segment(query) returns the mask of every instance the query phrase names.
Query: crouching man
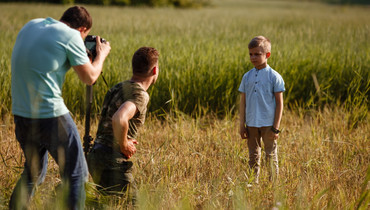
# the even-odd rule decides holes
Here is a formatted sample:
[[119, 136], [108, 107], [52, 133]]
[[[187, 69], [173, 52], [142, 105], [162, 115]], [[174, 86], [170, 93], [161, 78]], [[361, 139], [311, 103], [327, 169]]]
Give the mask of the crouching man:
[[132, 66], [133, 74], [132, 78], [116, 85], [108, 91], [105, 97], [102, 111], [95, 142], [93, 147], [87, 158], [89, 171], [95, 183], [99, 185], [98, 189], [104, 194], [112, 195], [127, 196], [129, 202], [131, 201], [135, 206], [136, 196], [136, 187], [132, 173], [132, 169], [133, 163], [129, 159], [135, 154], [138, 141], [136, 140], [138, 128], [144, 124], [149, 96], [146, 90], [157, 81], [159, 71], [158, 66], [158, 60], [159, 54], [156, 49], [149, 47], [142, 47], [135, 52], [132, 59]]

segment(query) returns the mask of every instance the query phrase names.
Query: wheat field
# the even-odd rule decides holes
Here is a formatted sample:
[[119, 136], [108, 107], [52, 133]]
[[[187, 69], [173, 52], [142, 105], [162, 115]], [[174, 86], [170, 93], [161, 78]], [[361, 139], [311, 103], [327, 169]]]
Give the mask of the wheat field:
[[[370, 120], [369, 111], [370, 79], [369, 6], [328, 5], [316, 2], [277, 1], [218, 0], [210, 7], [197, 9], [101, 7], [86, 5], [94, 19], [92, 34], [98, 34], [111, 42], [112, 49], [104, 67], [103, 74], [108, 83], [108, 87], [99, 79], [94, 89], [92, 136], [95, 135], [101, 103], [108, 88], [130, 76], [130, 59], [136, 49], [144, 45], [156, 47], [161, 52], [159, 81], [149, 89], [151, 99], [147, 121], [139, 133], [138, 151], [133, 158], [135, 165], [134, 174], [139, 190], [139, 209], [370, 209]], [[273, 184], [269, 182], [266, 167], [262, 167], [260, 184], [249, 187], [254, 175], [248, 170], [248, 154], [247, 143], [238, 136], [238, 88], [242, 75], [253, 67], [248, 59], [247, 42], [260, 33], [272, 39], [272, 56], [268, 63], [281, 74], [286, 82], [285, 107], [281, 126], [283, 130], [278, 141], [278, 149], [280, 172], [279, 181]], [[52, 16], [57, 20], [68, 5], [12, 3], [0, 3], [0, 48], [0, 82], [3, 88], [0, 94], [1, 105], [0, 110], [0, 209], [7, 209], [10, 194], [22, 171], [24, 158], [14, 135], [14, 125], [11, 113], [10, 80], [10, 57], [17, 33], [26, 22], [32, 18]], [[46, 181], [38, 188], [29, 209], [64, 209], [55, 189], [60, 182], [57, 164], [50, 158]], [[63, 97], [75, 120], [82, 136], [84, 132], [84, 86], [71, 70], [67, 75], [63, 91]], [[86, 209], [125, 209], [121, 204], [99, 194], [90, 180], [87, 184]]]
[[[140, 133], [138, 151], [134, 156], [135, 168], [133, 173], [139, 188], [139, 209], [309, 209], [368, 209], [370, 202], [369, 190], [370, 178], [369, 136], [370, 124], [362, 123], [355, 129], [348, 129], [347, 122], [350, 114], [340, 109], [326, 108], [320, 111], [285, 111], [282, 123], [283, 131], [278, 141], [279, 146], [278, 150], [280, 169], [279, 181], [275, 184], [269, 183], [266, 167], [262, 167], [260, 185], [248, 187], [254, 177], [248, 170], [248, 152], [246, 142], [240, 139], [237, 130], [239, 120], [235, 117], [220, 119], [211, 116], [195, 119], [184, 115], [173, 117], [169, 116], [165, 121], [150, 116]], [[12, 190], [22, 170], [22, 153], [14, 137], [14, 126], [10, 117], [2, 122], [0, 133], [1, 145], [0, 152], [1, 156], [0, 173], [1, 190], [0, 205], [5, 209]], [[46, 180], [39, 188], [31, 203], [31, 209], [48, 208], [61, 208], [56, 199], [54, 189], [60, 182], [57, 166], [51, 158]], [[124, 209], [121, 205], [112, 202], [109, 197], [103, 197], [96, 192], [90, 178], [87, 189], [87, 199], [86, 208], [95, 209], [98, 202], [105, 209]], [[79, 131], [83, 134], [83, 123], [78, 120]], [[97, 130], [95, 121], [92, 131]]]

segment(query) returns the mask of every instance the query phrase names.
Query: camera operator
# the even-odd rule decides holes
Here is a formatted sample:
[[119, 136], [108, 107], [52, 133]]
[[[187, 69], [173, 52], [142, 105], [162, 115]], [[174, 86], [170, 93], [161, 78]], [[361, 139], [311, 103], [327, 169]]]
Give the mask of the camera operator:
[[15, 128], [15, 134], [25, 156], [24, 170], [13, 191], [9, 204], [10, 209], [22, 209], [27, 207], [29, 200], [32, 196], [36, 186], [43, 182], [47, 171], [48, 151], [59, 166], [59, 170], [62, 178], [63, 188], [67, 189], [68, 195], [65, 202], [69, 209], [83, 209], [85, 198], [84, 184], [87, 179], [88, 172], [78, 131], [76, 126], [63, 100], [61, 91], [66, 72], [72, 67], [82, 82], [91, 85], [95, 82], [101, 73], [104, 61], [111, 49], [109, 42], [101, 43], [100, 38], [97, 39], [96, 47], [97, 55], [95, 60], [91, 63], [86, 53], [86, 49], [83, 40], [88, 34], [92, 26], [92, 19], [87, 10], [79, 6], [75, 6], [66, 10], [59, 21], [51, 18], [40, 18], [32, 20], [25, 25], [18, 34], [12, 54], [11, 67], [11, 74], [12, 112], [14, 116]]

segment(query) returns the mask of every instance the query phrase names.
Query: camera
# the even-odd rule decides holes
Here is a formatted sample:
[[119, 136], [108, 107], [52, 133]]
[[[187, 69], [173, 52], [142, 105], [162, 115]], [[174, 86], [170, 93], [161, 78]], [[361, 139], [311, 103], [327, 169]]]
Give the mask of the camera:
[[[89, 57], [90, 58], [91, 58], [93, 62], [97, 54], [96, 51], [96, 36], [94, 35], [89, 35], [85, 38], [84, 45], [85, 43], [87, 53]], [[101, 43], [105, 43], [107, 41], [103, 38], [100, 39]]]

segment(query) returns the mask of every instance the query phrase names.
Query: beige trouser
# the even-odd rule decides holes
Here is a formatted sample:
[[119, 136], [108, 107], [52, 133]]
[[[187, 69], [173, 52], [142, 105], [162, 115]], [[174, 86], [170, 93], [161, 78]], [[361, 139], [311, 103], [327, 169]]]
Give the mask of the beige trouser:
[[266, 155], [266, 165], [268, 169], [270, 181], [275, 180], [275, 177], [277, 177], [279, 170], [278, 166], [277, 145], [277, 140], [273, 140], [274, 136], [271, 127], [263, 127], [259, 128], [255, 127], [247, 127], [248, 137], [249, 160], [249, 164], [250, 168], [254, 170], [255, 176], [255, 181], [257, 184], [260, 172], [261, 152], [261, 139], [263, 142]]

